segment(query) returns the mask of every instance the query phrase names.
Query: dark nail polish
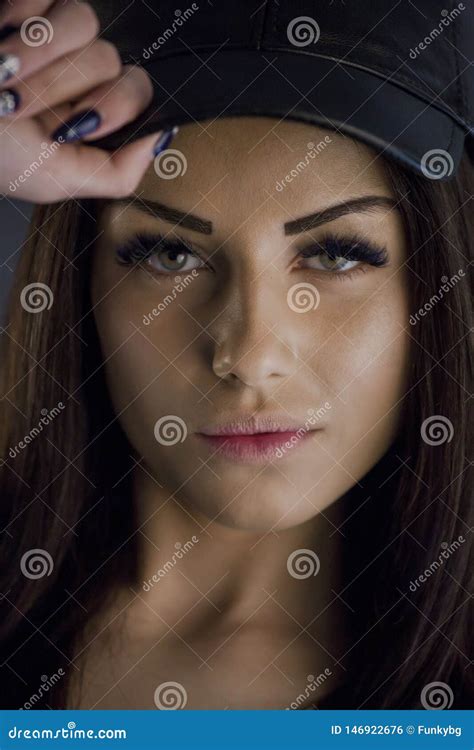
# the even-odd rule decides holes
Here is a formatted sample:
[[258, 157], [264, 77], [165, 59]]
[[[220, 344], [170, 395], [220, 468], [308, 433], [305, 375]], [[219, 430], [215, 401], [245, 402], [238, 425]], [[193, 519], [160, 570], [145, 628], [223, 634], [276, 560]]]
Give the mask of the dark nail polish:
[[154, 156], [158, 155], [159, 153], [167, 148], [178, 131], [179, 130], [178, 126], [175, 126], [171, 129], [165, 130], [156, 142], [154, 146], [153, 153]]
[[87, 110], [78, 113], [58, 128], [51, 136], [52, 140], [58, 140], [62, 139], [65, 142], [69, 143], [77, 141], [95, 131], [101, 125], [101, 115], [95, 110]]
[[20, 96], [15, 90], [11, 89], [7, 89], [0, 91], [0, 117], [8, 115], [14, 113], [18, 108], [20, 104]]
[[18, 31], [18, 27], [11, 25], [6, 25], [0, 28], [0, 41], [2, 41], [12, 34], [13, 33]]
[[0, 83], [3, 83], [11, 78], [19, 71], [20, 67], [20, 61], [18, 56], [12, 54], [6, 53], [8, 54], [0, 54]]

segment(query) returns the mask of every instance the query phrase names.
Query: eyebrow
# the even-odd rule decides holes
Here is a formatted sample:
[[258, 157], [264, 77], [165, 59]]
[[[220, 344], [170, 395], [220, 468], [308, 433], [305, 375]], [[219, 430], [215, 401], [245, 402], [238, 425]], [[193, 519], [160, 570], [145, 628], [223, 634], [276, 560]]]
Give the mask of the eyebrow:
[[285, 234], [291, 235], [307, 231], [351, 213], [365, 212], [396, 207], [397, 203], [394, 199], [385, 196], [369, 195], [356, 198], [333, 205], [304, 217], [302, 217], [284, 224]]
[[[293, 235], [307, 231], [351, 213], [366, 212], [397, 207], [397, 201], [387, 196], [370, 195], [348, 200], [286, 223], [284, 225], [285, 235]], [[137, 201], [136, 196], [129, 199], [119, 199], [113, 202], [120, 205], [131, 206], [175, 225], [180, 225], [184, 227], [203, 234], [212, 234], [212, 222], [192, 214], [184, 212], [153, 200], [141, 198]]]
[[212, 234], [212, 222], [201, 218], [190, 213], [187, 213], [152, 200], [141, 198], [137, 200], [137, 196], [133, 196], [129, 199], [120, 199], [113, 202], [116, 204], [133, 207], [176, 225], [180, 225], [184, 227], [203, 234]]

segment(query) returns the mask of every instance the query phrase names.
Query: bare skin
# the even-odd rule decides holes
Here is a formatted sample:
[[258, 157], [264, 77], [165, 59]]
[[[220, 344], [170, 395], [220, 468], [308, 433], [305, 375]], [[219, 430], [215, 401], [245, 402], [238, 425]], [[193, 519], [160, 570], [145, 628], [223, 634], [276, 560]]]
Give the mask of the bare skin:
[[[285, 708], [304, 693], [303, 707], [323, 697], [344, 680], [344, 655], [351, 647], [350, 611], [337, 594], [341, 589], [340, 557], [344, 542], [342, 523], [352, 511], [345, 495], [385, 453], [396, 435], [408, 361], [406, 258], [405, 238], [398, 210], [381, 204], [369, 211], [354, 211], [295, 234], [285, 234], [283, 224], [364, 195], [393, 198], [380, 161], [369, 148], [331, 132], [331, 142], [280, 190], [275, 188], [308, 152], [308, 142], [317, 143], [330, 132], [303, 124], [260, 118], [225, 118], [209, 124], [205, 132], [197, 124], [182, 127], [172, 145], [186, 156], [186, 174], [171, 180], [158, 179], [153, 168], [147, 172], [132, 206], [115, 203], [105, 209], [94, 259], [91, 291], [112, 401], [139, 464], [134, 471], [134, 499], [139, 513], [140, 579], [133, 590], [121, 591], [108, 612], [93, 624], [75, 663], [85, 672], [84, 693], [71, 708], [157, 708], [156, 688], [167, 681], [178, 683], [187, 708]], [[326, 404], [309, 436], [275, 460], [259, 463], [237, 462], [209, 448], [198, 434], [202, 427], [237, 415], [275, 412], [304, 422], [310, 408], [317, 410]], [[117, 264], [116, 249], [138, 232], [178, 236], [194, 246], [205, 261], [188, 258], [180, 279], [196, 266], [193, 279], [149, 324], [142, 321], [173, 289], [179, 272], [163, 252], [134, 267]], [[347, 271], [321, 265], [321, 258], [301, 256], [302, 249], [330, 233], [342, 237], [359, 236], [386, 249], [386, 266], [354, 261]], [[212, 233], [204, 234], [139, 210], [146, 198], [212, 222]], [[184, 441], [164, 444], [155, 438], [156, 421], [169, 414], [186, 424]], [[289, 290], [300, 282], [317, 289], [319, 304], [300, 314], [289, 302]], [[310, 550], [320, 565], [303, 578], [288, 563], [296, 550]], [[331, 674], [315, 691], [306, 686], [327, 668]], [[176, 560], [179, 543], [186, 551]]]

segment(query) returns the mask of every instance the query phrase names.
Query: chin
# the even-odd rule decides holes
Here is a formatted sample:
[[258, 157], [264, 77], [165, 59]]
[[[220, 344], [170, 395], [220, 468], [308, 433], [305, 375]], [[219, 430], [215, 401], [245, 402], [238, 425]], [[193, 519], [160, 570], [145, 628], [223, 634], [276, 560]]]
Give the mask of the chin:
[[[199, 498], [179, 497], [179, 501], [183, 504], [191, 515], [196, 514], [206, 519], [207, 523], [215, 523], [232, 529], [264, 534], [273, 531], [284, 530], [298, 526], [316, 516], [325, 508], [320, 508], [298, 493], [290, 492], [287, 483], [282, 478], [279, 490], [258, 488], [255, 492], [244, 492], [239, 495], [233, 495], [224, 491], [217, 497], [207, 496], [207, 502], [202, 502], [203, 495]], [[234, 500], [222, 500], [234, 497]], [[330, 501], [324, 507], [328, 506]]]

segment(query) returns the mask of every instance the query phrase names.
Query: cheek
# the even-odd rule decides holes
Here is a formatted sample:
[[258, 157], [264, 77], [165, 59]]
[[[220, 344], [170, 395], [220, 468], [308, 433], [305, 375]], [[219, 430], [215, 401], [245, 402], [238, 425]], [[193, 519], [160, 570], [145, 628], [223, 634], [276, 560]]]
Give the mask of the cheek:
[[[156, 287], [152, 286], [148, 289], [127, 283], [110, 284], [110, 275], [101, 277], [100, 271], [94, 278], [92, 289], [96, 325], [103, 355], [105, 375], [113, 407], [133, 449], [160, 473], [160, 478], [173, 482], [173, 466], [181, 460], [186, 462], [188, 442], [172, 444], [173, 431], [181, 430], [176, 419], [167, 420], [160, 433], [164, 439], [164, 445], [155, 438], [155, 426], [160, 418], [167, 415], [180, 418], [189, 429], [188, 417], [193, 414], [192, 405], [201, 398], [202, 392], [193, 385], [195, 379], [191, 367], [186, 366], [181, 354], [189, 346], [185, 359], [191, 366], [197, 355], [191, 343], [198, 333], [192, 318], [185, 315], [175, 300], [156, 316], [156, 310], [161, 298]], [[151, 314], [149, 325], [143, 322]], [[170, 445], [166, 445], [166, 437], [171, 439]]]
[[173, 357], [162, 338], [156, 345], [151, 338], [149, 332], [128, 317], [120, 307], [104, 306], [96, 312], [96, 322], [105, 363], [105, 373], [113, 405], [132, 444], [139, 452], [148, 444], [154, 441], [154, 426], [160, 415], [170, 412], [176, 413], [181, 376], [172, 363]]
[[408, 315], [408, 302], [404, 287], [400, 282], [370, 297], [364, 304], [342, 305], [339, 310], [337, 328], [321, 348], [312, 363], [313, 368], [327, 385], [328, 399], [333, 405], [328, 433], [332, 455], [336, 461], [341, 461], [346, 468], [359, 476], [381, 457], [390, 445], [397, 433], [402, 402], [408, 377], [409, 355], [409, 338], [406, 330]]

